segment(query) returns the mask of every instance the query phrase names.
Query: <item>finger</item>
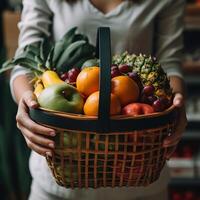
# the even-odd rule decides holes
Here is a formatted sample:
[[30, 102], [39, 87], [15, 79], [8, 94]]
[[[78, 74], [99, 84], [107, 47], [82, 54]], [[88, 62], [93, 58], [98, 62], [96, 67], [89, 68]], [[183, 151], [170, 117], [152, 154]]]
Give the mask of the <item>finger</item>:
[[20, 129], [25, 138], [28, 138], [29, 141], [33, 143], [37, 144], [46, 148], [49, 148], [54, 149], [55, 147], [54, 141], [51, 140], [47, 138], [37, 134], [31, 132], [27, 129], [25, 127], [21, 127], [20, 125]]
[[27, 138], [25, 138], [26, 142], [28, 147], [36, 152], [41, 155], [46, 156], [51, 156], [51, 158], [53, 154], [52, 150], [51, 150], [47, 148], [45, 148], [33, 143]]
[[37, 103], [37, 98], [36, 97], [32, 91], [27, 91], [23, 97], [23, 100], [26, 105], [31, 108], [35, 108], [39, 106], [38, 101]]
[[176, 107], [182, 107], [184, 103], [184, 98], [182, 94], [180, 93], [176, 93], [174, 98], [173, 101], [173, 105]]
[[56, 135], [55, 130], [54, 130], [50, 128], [48, 128], [44, 126], [42, 126], [38, 124], [31, 120], [26, 112], [22, 112], [18, 114], [17, 115], [16, 120], [18, 124], [29, 129], [31, 132], [36, 133], [43, 135], [50, 136], [54, 136]]

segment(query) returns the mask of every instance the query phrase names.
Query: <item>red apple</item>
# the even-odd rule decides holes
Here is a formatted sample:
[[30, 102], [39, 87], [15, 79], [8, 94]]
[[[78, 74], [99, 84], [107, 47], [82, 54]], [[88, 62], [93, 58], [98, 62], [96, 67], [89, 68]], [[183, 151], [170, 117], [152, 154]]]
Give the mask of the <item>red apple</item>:
[[150, 114], [154, 112], [154, 108], [151, 106], [147, 104], [143, 103], [133, 103], [126, 105], [122, 110], [122, 114], [129, 115], [138, 116], [136, 115]]

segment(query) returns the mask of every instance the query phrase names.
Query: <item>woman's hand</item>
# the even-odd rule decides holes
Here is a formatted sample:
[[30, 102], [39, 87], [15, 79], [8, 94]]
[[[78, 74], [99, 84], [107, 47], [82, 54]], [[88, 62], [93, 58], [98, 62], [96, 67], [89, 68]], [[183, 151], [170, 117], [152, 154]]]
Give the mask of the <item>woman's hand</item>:
[[34, 108], [38, 107], [38, 102], [37, 104], [36, 98], [34, 94], [31, 90], [27, 90], [22, 96], [19, 102], [17, 116], [16, 115], [17, 127], [19, 128], [23, 135], [29, 148], [30, 148], [38, 153], [42, 155], [52, 156], [52, 151], [54, 148], [54, 143], [51, 139], [47, 139], [56, 135], [54, 130], [40, 125], [31, 120], [28, 113], [29, 109], [30, 108]]
[[184, 98], [182, 94], [180, 93], [176, 93], [173, 101], [173, 105], [178, 108], [178, 116], [176, 126], [175, 133], [167, 137], [164, 141], [163, 146], [169, 148], [169, 150], [167, 154], [167, 159], [169, 159], [171, 157], [175, 150], [177, 145], [180, 140], [185, 129], [187, 124], [186, 112], [185, 111]]

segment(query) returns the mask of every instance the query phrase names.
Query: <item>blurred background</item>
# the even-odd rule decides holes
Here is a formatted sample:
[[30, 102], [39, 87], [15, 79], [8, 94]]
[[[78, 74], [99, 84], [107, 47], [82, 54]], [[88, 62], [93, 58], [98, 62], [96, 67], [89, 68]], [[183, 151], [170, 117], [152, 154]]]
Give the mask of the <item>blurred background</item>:
[[[169, 163], [171, 175], [171, 180], [169, 184], [169, 200], [200, 200], [200, 115], [200, 62], [200, 0], [187, 0], [185, 19], [184, 44], [185, 44], [183, 67], [185, 75], [185, 80], [187, 84], [187, 88], [188, 96], [186, 108], [187, 108], [187, 115], [189, 122], [183, 138]], [[16, 127], [15, 118], [17, 107], [11, 97], [9, 87], [9, 73], [0, 76], [0, 89], [1, 93], [0, 97], [0, 199], [5, 200], [26, 200], [29, 193], [31, 178], [28, 168], [28, 160], [30, 151], [27, 147], [23, 138]], [[15, 51], [17, 47], [18, 31], [17, 24], [20, 19], [21, 4], [21, 0], [0, 0], [0, 65], [7, 59], [13, 57]]]

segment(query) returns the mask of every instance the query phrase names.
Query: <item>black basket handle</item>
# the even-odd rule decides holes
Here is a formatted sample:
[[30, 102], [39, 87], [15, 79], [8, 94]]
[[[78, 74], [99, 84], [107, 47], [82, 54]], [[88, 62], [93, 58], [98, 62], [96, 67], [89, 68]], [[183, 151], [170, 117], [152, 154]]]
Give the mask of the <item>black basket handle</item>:
[[97, 127], [99, 132], [109, 132], [110, 128], [110, 103], [111, 83], [111, 47], [110, 32], [110, 28], [108, 27], [99, 27], [97, 33], [97, 42], [96, 47], [97, 51], [96, 55], [100, 60], [100, 87], [99, 91], [100, 91], [99, 101], [98, 122], [98, 127]]

